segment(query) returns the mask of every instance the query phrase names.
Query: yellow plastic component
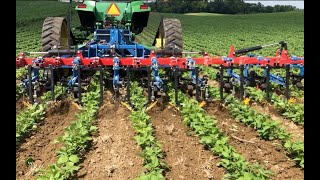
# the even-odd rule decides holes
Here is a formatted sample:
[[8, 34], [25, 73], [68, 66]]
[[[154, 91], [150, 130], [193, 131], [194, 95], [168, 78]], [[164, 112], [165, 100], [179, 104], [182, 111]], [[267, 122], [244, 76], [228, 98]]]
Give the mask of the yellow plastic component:
[[199, 104], [199, 108], [200, 106], [201, 108], [207, 104], [205, 103], [207, 102], [203, 101]]
[[289, 97], [291, 98], [287, 101], [290, 103], [296, 103], [296, 99], [293, 97]]
[[174, 104], [170, 102], [169, 101], [169, 105], [170, 105], [179, 111], [180, 111], [179, 107], [178, 107]]
[[112, 3], [108, 9], [106, 13], [107, 14], [114, 16], [119, 16], [120, 15], [120, 11], [118, 7], [115, 3]]
[[72, 105], [79, 109], [81, 109], [81, 105], [80, 107], [77, 103], [73, 102], [72, 101]]
[[154, 107], [157, 103], [157, 101], [154, 102], [149, 106], [146, 108], [146, 111], [148, 111]]
[[127, 103], [123, 102], [121, 102], [121, 104], [131, 111], [132, 111], [132, 109]]
[[249, 105], [250, 101], [250, 99], [249, 98], [245, 98], [243, 101], [243, 102], [245, 105]]
[[32, 106], [31, 105], [28, 101], [23, 101], [23, 104], [28, 107]]
[[[154, 45], [158, 48], [161, 48], [161, 37], [156, 39], [156, 44]], [[163, 46], [165, 43], [165, 39], [163, 39]]]

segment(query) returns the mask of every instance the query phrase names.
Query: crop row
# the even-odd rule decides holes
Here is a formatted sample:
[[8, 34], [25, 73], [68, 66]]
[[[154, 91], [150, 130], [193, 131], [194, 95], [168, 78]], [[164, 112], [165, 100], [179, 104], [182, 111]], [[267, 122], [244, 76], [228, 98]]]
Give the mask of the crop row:
[[129, 117], [131, 120], [134, 128], [136, 132], [136, 136], [134, 138], [139, 146], [140, 146], [142, 150], [141, 155], [144, 161], [144, 167], [146, 170], [146, 172], [142, 173], [140, 177], [136, 178], [136, 180], [159, 179], [165, 179], [163, 175], [164, 170], [168, 169], [167, 165], [162, 159], [164, 155], [161, 150], [161, 144], [155, 138], [153, 134], [153, 129], [152, 124], [150, 121], [150, 116], [146, 114], [145, 109], [143, 106], [145, 102], [145, 98], [143, 94], [143, 90], [137, 82], [133, 82], [131, 87], [132, 87], [131, 95], [131, 100], [135, 107]]
[[[90, 135], [98, 128], [92, 126], [92, 122], [98, 109], [99, 96], [98, 85], [94, 84], [91, 88], [94, 88], [89, 92], [84, 94], [83, 99], [84, 105], [81, 114], [77, 115], [78, 120], [73, 122], [70, 126], [66, 128], [64, 135], [58, 138], [57, 142], [62, 142], [63, 146], [57, 154], [58, 159], [56, 163], [51, 165], [46, 169], [40, 171], [39, 173], [38, 180], [54, 178], [52, 179], [66, 179], [73, 175], [79, 168], [76, 164], [80, 161], [79, 154], [84, 151], [88, 143], [91, 139]], [[145, 112], [143, 107], [144, 99], [141, 87], [138, 86], [138, 83], [132, 83], [132, 95], [131, 99], [135, 106], [135, 110], [130, 114], [129, 118], [132, 120], [133, 126], [137, 134], [134, 138], [142, 149], [141, 155], [144, 160], [144, 165], [146, 172], [142, 173], [141, 176], [135, 179], [164, 179], [162, 174], [163, 170], [167, 168], [167, 166], [161, 159], [163, 156], [159, 143], [153, 136], [152, 124], [149, 122], [150, 118]]]
[[[291, 100], [287, 100], [282, 96], [284, 95], [279, 95], [275, 92], [271, 94], [271, 101], [274, 105], [274, 106], [284, 117], [289, 119], [301, 125], [305, 124], [304, 123], [304, 108], [303, 104], [296, 102], [296, 100], [292, 98]], [[246, 95], [251, 97], [253, 101], [254, 100], [260, 103], [267, 103], [265, 97], [266, 99], [266, 93], [263, 91], [254, 87], [251, 87], [247, 86], [245, 90], [246, 91]], [[217, 73], [217, 70], [213, 68], [209, 68], [205, 66], [201, 66], [206, 73], [211, 74], [212, 74], [212, 78], [216, 79], [215, 78], [215, 74]], [[271, 88], [272, 89], [276, 89], [275, 85], [273, 84], [272, 83]], [[294, 92], [297, 94], [300, 94], [298, 93], [302, 90], [299, 90]]]
[[91, 136], [98, 129], [92, 123], [95, 118], [99, 108], [99, 89], [98, 80], [96, 77], [91, 83], [91, 85], [87, 92], [83, 94], [82, 101], [84, 105], [81, 110], [79, 114], [76, 114], [77, 120], [73, 121], [69, 126], [65, 128], [65, 133], [61, 136], [55, 141], [56, 143], [61, 142], [62, 146], [57, 153], [57, 162], [48, 166], [46, 169], [41, 169], [38, 173], [37, 180], [56, 179], [67, 179], [74, 175], [74, 174], [79, 168], [78, 164], [80, 160], [79, 156], [81, 156], [92, 139]]
[[25, 109], [18, 114], [16, 118], [16, 145], [19, 145], [22, 139], [32, 130], [36, 129], [37, 127], [37, 123], [38, 123], [44, 119], [45, 112], [47, 105], [45, 104], [35, 104], [29, 107], [30, 108]]
[[[257, 130], [258, 133], [262, 139], [269, 140], [279, 139], [283, 144], [284, 148], [287, 150], [291, 157], [293, 157], [302, 168], [304, 168], [304, 146], [303, 142], [299, 141], [292, 142], [291, 137], [292, 135], [279, 126], [279, 123], [272, 120], [270, 116], [267, 116], [259, 113], [254, 110], [248, 105], [239, 101], [231, 94], [225, 94], [225, 101], [226, 107], [230, 112], [233, 117], [238, 121], [240, 121], [248, 126], [252, 127]], [[210, 86], [209, 91], [211, 95], [214, 99], [220, 99], [220, 92], [218, 87], [214, 87]], [[211, 69], [213, 68], [203, 67], [203, 69], [210, 79], [215, 77], [215, 72]]]
[[[42, 121], [45, 117], [45, 113], [48, 108], [51, 105], [46, 103], [50, 100], [50, 99], [46, 97], [50, 97], [50, 92], [47, 92], [42, 98], [43, 102], [41, 103], [34, 104], [23, 110], [17, 114], [16, 121], [16, 145], [19, 145], [22, 139], [26, 137], [31, 131], [37, 128], [37, 124]], [[55, 90], [56, 98], [58, 98], [62, 96], [61, 86], [56, 86]]]
[[[275, 105], [274, 106], [284, 117], [289, 119], [296, 123], [301, 124], [299, 125], [304, 125], [304, 105], [299, 103], [295, 103], [295, 102], [286, 100], [283, 96], [280, 96], [275, 93], [273, 93], [271, 98], [271, 102]], [[259, 89], [251, 87], [247, 87], [246, 90], [247, 90], [247, 94], [254, 100], [260, 103], [265, 103], [265, 99], [266, 93]]]
[[[193, 99], [189, 98], [184, 94], [179, 91], [179, 102], [181, 102], [181, 113], [183, 118], [183, 122], [194, 130], [199, 137], [201, 143], [205, 145], [206, 148], [211, 150], [214, 154], [218, 155], [221, 159], [218, 165], [223, 167], [229, 172], [225, 176], [225, 178], [232, 179], [267, 179], [271, 174], [271, 172], [267, 171], [257, 164], [251, 164], [240, 154], [228, 143], [228, 137], [222, 134], [217, 126], [217, 119], [213, 116], [208, 116], [204, 110], [200, 107], [199, 107], [197, 102]], [[169, 94], [172, 104], [174, 97], [174, 93], [172, 90]]]

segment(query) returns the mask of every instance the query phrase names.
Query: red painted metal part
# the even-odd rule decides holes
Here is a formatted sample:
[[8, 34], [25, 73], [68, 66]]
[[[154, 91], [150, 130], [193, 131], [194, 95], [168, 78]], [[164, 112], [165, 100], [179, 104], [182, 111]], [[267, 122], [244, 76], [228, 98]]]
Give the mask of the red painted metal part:
[[[278, 51], [275, 57], [264, 57], [261, 61], [256, 57], [251, 57], [245, 56], [235, 57], [233, 53], [235, 51], [232, 45], [230, 51], [228, 58], [232, 58], [231, 62], [223, 59], [226, 59], [222, 57], [211, 57], [205, 53], [203, 57], [197, 58], [191, 58], [196, 61], [196, 64], [211, 66], [212, 65], [222, 65], [226, 66], [237, 65], [246, 65], [248, 64], [266, 66], [266, 65], [275, 66], [280, 66], [288, 64], [300, 64], [304, 66], [304, 60], [300, 60], [296, 61], [292, 60], [288, 55], [288, 51], [284, 50], [280, 56]], [[113, 66], [113, 57], [108, 57], [103, 58], [95, 57], [91, 58], [83, 57], [81, 51], [78, 51], [76, 55], [81, 61], [81, 65], [92, 67], [97, 67], [98, 65], [105, 66]], [[147, 66], [151, 66], [152, 57], [156, 57], [156, 55], [152, 52], [148, 58], [138, 58], [130, 57], [120, 58], [120, 66], [140, 67]], [[73, 63], [74, 57], [65, 58], [57, 57], [49, 57], [47, 58], [43, 58], [44, 61], [38, 66], [43, 67], [48, 67], [50, 64], [56, 67], [63, 66], [68, 66], [72, 67]], [[183, 68], [187, 68], [186, 58], [172, 57], [165, 58], [157, 58], [159, 66], [166, 66]], [[27, 58], [22, 52], [16, 59], [16, 67], [23, 67], [27, 65], [31, 65], [33, 60], [36, 58]]]

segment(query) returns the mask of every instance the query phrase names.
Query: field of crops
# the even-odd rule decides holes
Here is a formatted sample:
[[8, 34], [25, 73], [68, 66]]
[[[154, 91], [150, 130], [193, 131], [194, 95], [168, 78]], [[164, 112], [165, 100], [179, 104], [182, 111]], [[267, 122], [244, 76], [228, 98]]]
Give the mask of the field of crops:
[[[198, 15], [190, 14], [186, 15], [172, 14], [166, 14], [152, 13], [150, 17], [148, 26], [144, 32], [139, 36], [145, 44], [152, 44], [161, 16], [164, 18], [168, 17], [180, 19], [183, 27], [184, 50], [206, 51], [213, 55], [227, 56], [230, 45], [234, 45], [236, 49], [258, 45], [268, 44], [284, 40], [287, 41], [289, 50], [293, 55], [300, 56], [304, 56], [304, 11], [298, 11], [296, 12], [275, 13], [269, 14], [232, 15], [210, 15], [202, 14]], [[274, 55], [275, 48], [259, 50], [258, 53], [265, 56]]]
[[[216, 69], [201, 66], [203, 73], [209, 76], [209, 91], [214, 101], [202, 107], [192, 98], [179, 91], [179, 101], [184, 105], [179, 108], [172, 106], [174, 95], [172, 85], [169, 83], [169, 103], [163, 111], [159, 105], [148, 111], [143, 107], [146, 97], [138, 81], [132, 80], [131, 101], [137, 106], [132, 112], [123, 106], [111, 103], [111, 92], [105, 90], [103, 104], [99, 104], [99, 74], [95, 75], [87, 92], [82, 95], [83, 106], [77, 105], [72, 97], [59, 85], [55, 87], [55, 102], [50, 101], [50, 91], [39, 98], [39, 104], [30, 105], [24, 102], [20, 86], [17, 86], [16, 117], [16, 178], [20, 180], [31, 179], [133, 179], [143, 180], [152, 179], [191, 179], [274, 179], [279, 180], [288, 179], [299, 180], [304, 179], [304, 92], [291, 87], [293, 100], [286, 101], [281, 92], [273, 94], [271, 102], [264, 100], [265, 92], [255, 88], [246, 88], [247, 99], [240, 101], [231, 94], [225, 94], [225, 101], [219, 101], [219, 85], [215, 79]], [[230, 45], [241, 48], [287, 40], [289, 52], [293, 55], [304, 56], [304, 11], [282, 13], [241, 15], [201, 14], [190, 14], [184, 15], [151, 13], [148, 26], [137, 38], [142, 44], [151, 45], [162, 16], [178, 18], [182, 21], [184, 46], [184, 50], [204, 50], [213, 55], [226, 56]], [[41, 49], [40, 39], [43, 20], [48, 16], [64, 16], [67, 11], [67, 3], [47, 1], [17, 1], [16, 28], [16, 53], [24, 51], [37, 51]], [[259, 50], [256, 54], [267, 56], [275, 53], [275, 48]], [[26, 69], [18, 69], [15, 79], [20, 79], [26, 73]], [[75, 16], [72, 21], [74, 26], [80, 23]]]
[[[42, 24], [46, 17], [57, 16], [62, 16], [62, 17], [66, 16], [68, 9], [68, 3], [59, 2], [51, 1], [16, 1], [16, 54], [17, 54], [23, 51], [40, 51], [41, 47], [41, 38]], [[79, 24], [79, 19], [75, 15], [72, 20], [73, 24]], [[74, 9], [72, 12], [74, 13]]]

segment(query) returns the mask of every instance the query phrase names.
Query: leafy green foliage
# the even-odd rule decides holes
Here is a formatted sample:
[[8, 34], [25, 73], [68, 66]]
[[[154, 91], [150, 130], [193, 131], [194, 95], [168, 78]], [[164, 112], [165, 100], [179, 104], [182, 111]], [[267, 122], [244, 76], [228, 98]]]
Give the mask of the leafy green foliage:
[[18, 100], [21, 96], [23, 92], [22, 85], [20, 84], [16, 84], [16, 100]]
[[295, 86], [294, 85], [290, 85], [290, 96], [296, 97], [297, 99], [304, 100], [304, 91], [299, 89]]
[[60, 149], [57, 154], [58, 158], [57, 163], [51, 165], [46, 169], [41, 170], [39, 173], [38, 180], [51, 179], [67, 179], [73, 175], [75, 171], [79, 170], [79, 166], [75, 165], [80, 161], [78, 155], [88, 146], [88, 142], [92, 139], [91, 136], [97, 129], [97, 127], [93, 126], [92, 123], [96, 116], [99, 106], [100, 89], [97, 82], [99, 77], [95, 76], [90, 86], [90, 91], [83, 94], [82, 101], [84, 105], [79, 114], [76, 114], [77, 120], [72, 122], [66, 129], [65, 127], [65, 133], [56, 140], [56, 142], [61, 142], [64, 144]]
[[299, 164], [303, 169], [304, 167], [304, 143], [300, 141], [297, 141], [293, 142], [289, 140], [285, 142], [284, 146], [291, 156], [295, 158], [293, 159], [298, 162], [299, 162]]
[[[17, 1], [16, 4], [16, 54], [23, 52], [41, 51], [41, 37], [43, 22], [46, 17], [63, 17], [67, 15], [68, 3], [53, 1]], [[78, 17], [75, 12], [74, 8], [72, 8], [72, 26], [75, 27], [79, 26], [80, 22]], [[73, 28], [73, 33], [76, 34], [78, 33]]]
[[228, 96], [230, 102], [227, 106], [232, 116], [238, 121], [240, 121], [244, 123], [249, 126], [251, 126], [255, 129], [257, 129], [257, 131], [261, 138], [264, 139], [270, 140], [277, 139], [286, 139], [290, 136], [289, 135], [284, 129], [280, 128], [279, 123], [274, 121], [270, 121], [271, 118], [256, 112], [247, 105], [244, 104], [237, 100], [232, 96]]
[[[275, 107], [284, 117], [289, 119], [301, 125], [304, 125], [304, 108], [303, 104], [295, 103], [291, 103], [289, 102], [284, 98], [280, 96], [275, 93], [273, 93], [271, 100], [273, 103]], [[249, 96], [253, 99], [258, 102], [265, 102], [264, 98], [261, 97], [265, 97], [265, 92], [262, 91], [262, 90], [250, 87], [247, 87], [247, 92]]]
[[[18, 81], [22, 79], [27, 73], [27, 70], [24, 68], [19, 68], [21, 69], [16, 69], [16, 81]], [[16, 100], [18, 100], [23, 92], [22, 88], [22, 84], [20, 83], [16, 83]]]
[[163, 156], [160, 143], [157, 141], [153, 135], [153, 129], [152, 124], [150, 121], [150, 116], [147, 115], [143, 106], [145, 99], [143, 95], [143, 90], [137, 82], [133, 82], [131, 88], [131, 100], [135, 107], [135, 111], [132, 112], [129, 117], [131, 119], [132, 123], [137, 135], [134, 138], [139, 146], [142, 148], [141, 156], [144, 160], [144, 167], [148, 171], [144, 173], [139, 177], [135, 180], [152, 179], [164, 179], [162, 172], [168, 168], [167, 164], [162, 160]]
[[293, 103], [288, 102], [287, 100], [282, 97], [278, 96], [279, 95], [274, 95], [271, 101], [273, 102], [278, 111], [282, 113], [283, 116], [301, 125], [304, 125], [304, 106], [303, 104]]
[[[237, 49], [255, 45], [260, 45], [262, 41], [266, 43], [287, 40], [289, 47], [289, 52], [294, 55], [304, 56], [304, 36], [303, 21], [304, 11], [294, 12], [267, 14], [230, 16], [225, 15], [210, 17], [152, 13], [147, 27], [138, 37], [141, 42], [147, 44], [151, 44], [153, 40], [158, 27], [161, 16], [178, 18], [182, 21], [184, 42], [184, 49], [189, 50], [204, 50], [208, 52], [212, 55], [227, 55], [231, 42]], [[88, 122], [93, 118], [96, 111], [97, 103], [96, 92], [82, 98], [87, 104], [82, 111], [87, 111], [78, 115], [79, 123], [73, 123], [66, 132], [60, 139], [64, 144], [59, 154], [60, 163], [51, 165], [46, 173], [38, 179], [67, 179], [77, 169], [75, 160], [71, 157], [86, 147], [86, 142], [90, 141], [90, 135], [97, 129]], [[31, 2], [17, 2], [16, 54], [23, 51], [39, 51], [41, 47], [41, 29], [44, 18], [50, 15], [54, 16], [65, 15], [67, 6], [63, 3], [52, 2], [48, 7], [48, 2], [36, 2], [38, 5]], [[184, 121], [201, 135], [201, 142], [212, 146], [224, 160], [220, 162], [221, 166], [227, 167], [230, 174], [226, 176], [231, 179], [255, 179], [251, 174], [258, 168], [249, 166], [242, 158], [239, 158], [232, 148], [222, 145], [228, 140], [217, 133], [219, 129], [211, 130], [215, 123], [215, 119], [206, 116], [198, 109], [199, 113], [189, 118], [185, 115]], [[130, 117], [137, 131], [136, 141], [144, 149], [142, 155], [145, 160], [145, 165], [148, 172], [136, 179], [163, 179], [162, 170], [167, 166], [160, 160], [163, 156], [161, 152], [159, 143], [157, 143], [152, 135], [152, 126], [147, 115], [141, 109], [132, 113]], [[276, 124], [265, 124], [261, 116], [258, 124], [250, 119], [247, 123], [260, 128], [268, 126], [260, 136], [264, 138], [276, 138]], [[286, 143], [286, 149], [295, 157], [299, 157], [298, 161], [304, 165], [303, 154], [304, 150], [300, 143]], [[20, 129], [29, 129], [35, 125], [32, 121], [37, 122], [36, 113], [25, 118], [20, 118], [21, 123], [25, 121], [25, 125], [20, 125]], [[137, 90], [131, 99], [134, 103], [137, 109], [141, 108], [145, 100], [139, 94], [143, 91], [138, 88], [132, 88]], [[257, 52], [260, 54], [267, 55], [274, 55], [275, 48], [266, 48]], [[234, 115], [239, 117], [237, 119], [241, 120], [241, 110], [247, 111], [246, 107], [242, 106], [234, 111]], [[72, 24], [80, 23], [75, 15]], [[225, 21], [233, 25], [231, 29], [227, 27]], [[249, 112], [245, 117], [254, 116]], [[22, 92], [17, 87], [16, 93]], [[240, 172], [243, 167], [246, 171]], [[282, 103], [279, 107], [285, 107]], [[42, 7], [41, 3], [47, 5]], [[219, 94], [215, 91], [211, 93]], [[20, 137], [18, 132], [16, 137]], [[68, 161], [66, 161], [66, 156], [68, 156]], [[201, 126], [205, 126], [204, 130]], [[293, 116], [289, 114], [286, 116]], [[263, 177], [263, 175], [256, 175]]]
[[[267, 179], [272, 173], [264, 169], [257, 164], [251, 164], [245, 160], [245, 158], [238, 153], [236, 151], [233, 147], [228, 144], [228, 138], [223, 135], [219, 130], [217, 126], [217, 120], [212, 116], [208, 116], [204, 110], [198, 106], [197, 102], [193, 99], [188, 98], [187, 96], [179, 91], [179, 100], [182, 104], [181, 113], [183, 117], [183, 122], [187, 125], [191, 127], [199, 137], [202, 144], [203, 144], [214, 153], [220, 156], [221, 160], [218, 165], [224, 167], [228, 172], [225, 178], [228, 179], [239, 179], [243, 178], [254, 179]], [[174, 92], [173, 90], [169, 92], [170, 99], [173, 100], [174, 98]]]
[[[196, 16], [179, 14], [159, 13], [151, 13], [149, 18], [148, 25], [141, 34], [136, 37], [144, 44], [149, 45], [153, 42], [161, 17], [168, 18], [177, 18], [181, 21], [183, 29], [183, 49], [187, 51], [193, 50], [196, 51], [207, 51], [211, 56], [215, 55], [224, 56], [228, 55], [229, 48], [232, 44], [237, 49], [276, 42], [284, 40], [288, 43], [288, 48], [290, 55], [304, 56], [304, 11], [295, 11], [293, 12], [263, 14], [239, 15]], [[253, 53], [265, 56], [274, 56], [277, 47], [271, 47], [256, 51]], [[232, 28], [230, 28], [230, 24], [232, 24]]]
[[[287, 132], [282, 128], [280, 127], [278, 123], [272, 120], [270, 116], [264, 115], [255, 111], [255, 110], [251, 109], [249, 105], [244, 104], [238, 100], [232, 95], [224, 94], [226, 107], [230, 112], [230, 114], [236, 119], [234, 120], [240, 121], [247, 125], [252, 127], [257, 130], [258, 133], [262, 139], [271, 140], [278, 139], [282, 141], [284, 145], [284, 147], [288, 152], [299, 164], [303, 169], [304, 165], [304, 152], [303, 143], [298, 141], [294, 142], [291, 142], [291, 134]], [[248, 88], [248, 93], [254, 100], [262, 102], [265, 93], [255, 88]], [[216, 99], [220, 99], [219, 92], [219, 87], [209, 87], [209, 91], [212, 97]], [[213, 68], [201, 67], [207, 73], [210, 78], [214, 76], [214, 70], [211, 69]], [[282, 105], [293, 106], [295, 105], [290, 103], [284, 102], [280, 99], [276, 99], [275, 101], [278, 102], [278, 106]], [[278, 96], [274, 96], [275, 98], [279, 98]], [[289, 113], [289, 110], [285, 111]]]
[[16, 79], [19, 80], [27, 74], [27, 69], [25, 68], [18, 68], [20, 69], [16, 69]]
[[38, 123], [44, 119], [46, 105], [42, 104], [33, 104], [33, 105], [26, 109], [20, 112], [16, 117], [16, 145], [18, 145], [22, 139], [23, 138], [32, 130], [37, 128], [37, 123]]
[[[58, 84], [54, 86], [54, 96], [55, 100], [60, 99], [61, 99], [61, 97], [65, 94], [63, 90], [62, 92], [63, 86]], [[51, 91], [48, 91], [42, 95], [41, 98], [44, 101], [50, 101], [51, 99]]]
[[46, 17], [57, 16], [65, 16], [67, 13], [68, 7], [67, 3], [60, 2], [56, 1], [16, 1], [16, 26], [18, 27], [27, 25], [30, 23], [38, 21], [43, 21]]
[[246, 91], [250, 96], [252, 99], [260, 103], [267, 101], [265, 99], [265, 93], [263, 91], [256, 89], [258, 88], [252, 87], [246, 87]]
[[[51, 105], [45, 103], [52, 99], [51, 98], [51, 94], [52, 93], [48, 92], [43, 96], [41, 97], [42, 101], [42, 102], [38, 104], [34, 104], [28, 108], [21, 111], [17, 114], [16, 119], [16, 145], [19, 145], [21, 141], [30, 131], [35, 129], [37, 128], [37, 124], [44, 119], [46, 109]], [[57, 98], [62, 97], [64, 93], [65, 92], [61, 91], [62, 86], [56, 86], [55, 91], [55, 97]], [[20, 91], [21, 94], [22, 92], [22, 87], [20, 86], [16, 86], [16, 91]], [[18, 95], [16, 92], [16, 96], [18, 99]]]
[[57, 179], [62, 180], [66, 179], [76, 171], [81, 167], [74, 165], [79, 162], [79, 158], [75, 155], [68, 156], [64, 155], [65, 156], [60, 156], [58, 160], [57, 159], [57, 164], [50, 165], [45, 175], [42, 176], [37, 178], [38, 180]]

